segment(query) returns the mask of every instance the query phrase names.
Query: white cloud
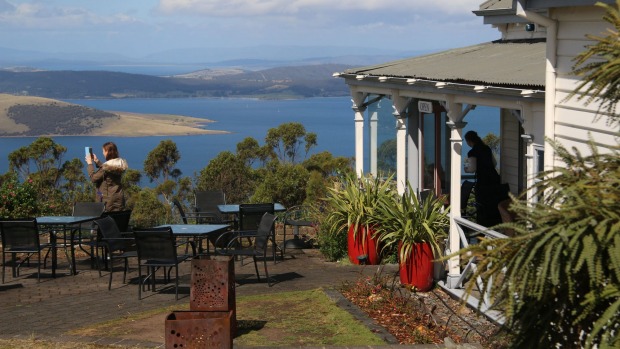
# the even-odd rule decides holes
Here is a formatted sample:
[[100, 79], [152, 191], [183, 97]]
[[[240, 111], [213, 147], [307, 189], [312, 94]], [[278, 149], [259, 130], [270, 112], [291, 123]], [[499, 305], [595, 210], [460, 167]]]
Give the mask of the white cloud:
[[83, 8], [67, 6], [63, 7], [55, 6], [51, 6], [43, 2], [24, 3], [13, 5], [6, 1], [0, 0], [0, 19], [0, 25], [16, 28], [45, 30], [49, 29], [58, 30], [72, 28], [115, 24], [120, 23], [131, 23], [138, 22], [138, 20], [128, 15], [120, 13], [108, 15], [101, 15], [87, 10]]
[[237, 17], [238, 16], [269, 16], [292, 15], [303, 12], [312, 11], [328, 12], [335, 11], [356, 12], [360, 11], [364, 12], [380, 10], [393, 12], [396, 17], [404, 12], [415, 11], [429, 12], [438, 11], [451, 14], [467, 14], [478, 8], [482, 0], [405, 0], [340, 0], [336, 1], [330, 0], [229, 0], [225, 1], [219, 0], [159, 0], [158, 11], [164, 14], [186, 14], [191, 13], [196, 15]]

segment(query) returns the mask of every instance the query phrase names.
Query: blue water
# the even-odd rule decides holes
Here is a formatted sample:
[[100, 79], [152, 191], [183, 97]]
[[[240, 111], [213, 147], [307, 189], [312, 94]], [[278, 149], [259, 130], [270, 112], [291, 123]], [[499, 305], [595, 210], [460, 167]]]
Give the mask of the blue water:
[[[141, 169], [146, 156], [162, 140], [170, 139], [176, 143], [182, 157], [177, 164], [185, 176], [191, 176], [202, 169], [221, 151], [235, 151], [237, 143], [247, 137], [253, 137], [263, 145], [267, 130], [286, 122], [301, 122], [308, 132], [315, 132], [318, 136], [318, 145], [311, 153], [328, 151], [337, 156], [354, 157], [354, 115], [352, 110], [350, 96], [336, 98], [315, 98], [296, 100], [220, 99], [185, 99], [151, 99], [65, 100], [69, 102], [108, 111], [121, 111], [141, 113], [175, 114], [209, 119], [217, 121], [204, 126], [208, 129], [223, 130], [233, 133], [222, 135], [124, 137], [75, 136], [65, 137], [54, 137], [54, 141], [68, 148], [63, 161], [75, 158], [84, 159], [84, 146], [91, 146], [101, 159], [100, 145], [111, 140], [117, 143], [122, 157], [126, 158], [132, 168]], [[498, 110], [493, 108], [478, 107], [467, 116], [468, 125], [465, 130], [476, 129], [482, 138], [489, 132], [499, 133], [499, 123]], [[8, 171], [8, 154], [33, 142], [37, 138], [29, 137], [0, 138], [0, 174]]]

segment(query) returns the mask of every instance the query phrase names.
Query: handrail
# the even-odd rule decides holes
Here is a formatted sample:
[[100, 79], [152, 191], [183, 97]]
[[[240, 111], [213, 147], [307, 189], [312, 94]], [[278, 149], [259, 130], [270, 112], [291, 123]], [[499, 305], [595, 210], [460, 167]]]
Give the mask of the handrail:
[[[461, 244], [465, 247], [469, 246], [469, 242], [464, 230], [464, 228], [492, 239], [508, 238], [508, 236], [471, 221], [463, 217], [451, 215], [451, 218], [455, 221]], [[480, 308], [484, 314], [492, 320], [500, 324], [503, 323], [503, 316], [496, 312], [489, 312], [491, 304], [491, 300], [487, 292], [481, 299], [477, 299], [475, 296], [471, 295], [472, 300], [468, 299], [466, 302], [475, 308], [482, 301], [482, 305]], [[462, 289], [464, 284], [470, 272], [475, 272], [477, 265], [477, 260], [475, 256], [472, 256], [463, 270], [456, 284], [456, 289], [444, 288], [447, 292], [454, 293], [461, 298], [465, 295], [461, 292], [454, 292], [458, 289]], [[483, 280], [479, 276], [475, 281], [479, 293], [483, 288]], [[493, 279], [486, 280], [489, 287], [492, 287]], [[451, 253], [449, 250], [445, 252]]]

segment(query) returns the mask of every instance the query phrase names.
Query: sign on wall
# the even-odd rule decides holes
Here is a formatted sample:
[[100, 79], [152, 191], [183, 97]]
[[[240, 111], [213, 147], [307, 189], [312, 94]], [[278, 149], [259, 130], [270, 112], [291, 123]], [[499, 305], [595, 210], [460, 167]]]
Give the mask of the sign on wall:
[[432, 102], [426, 101], [418, 101], [418, 110], [423, 113], [432, 113], [433, 111], [433, 109]]

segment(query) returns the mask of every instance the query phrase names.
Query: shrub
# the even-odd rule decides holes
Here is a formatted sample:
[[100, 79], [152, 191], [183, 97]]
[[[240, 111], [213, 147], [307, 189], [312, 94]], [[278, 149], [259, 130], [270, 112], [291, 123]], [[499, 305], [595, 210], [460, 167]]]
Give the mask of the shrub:
[[13, 176], [11, 176], [4, 181], [0, 187], [0, 217], [5, 218], [15, 218], [34, 217], [43, 214], [49, 213], [50, 209], [46, 204], [39, 201], [37, 191], [31, 179], [27, 179], [25, 182], [21, 183]]

